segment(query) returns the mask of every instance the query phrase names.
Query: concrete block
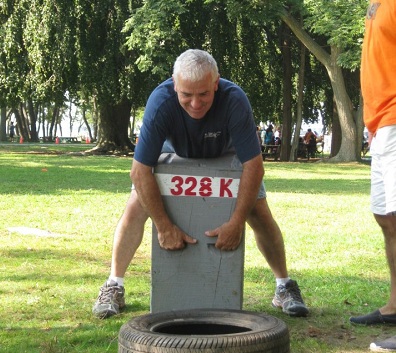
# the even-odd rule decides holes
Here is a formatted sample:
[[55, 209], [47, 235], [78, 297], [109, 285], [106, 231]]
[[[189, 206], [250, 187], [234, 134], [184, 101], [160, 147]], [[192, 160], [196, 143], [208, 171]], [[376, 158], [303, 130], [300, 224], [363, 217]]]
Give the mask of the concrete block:
[[155, 313], [164, 311], [199, 308], [216, 308], [241, 310], [243, 297], [244, 247], [244, 239], [235, 251], [227, 252], [218, 250], [214, 246], [217, 238], [209, 238], [203, 233], [207, 230], [213, 229], [228, 221], [235, 207], [237, 194], [242, 167], [235, 155], [227, 155], [218, 159], [186, 159], [178, 157], [174, 154], [163, 154], [154, 170], [155, 176], [158, 182], [166, 209], [173, 222], [186, 233], [198, 240], [198, 244], [190, 245], [180, 251], [169, 251], [159, 248], [157, 229], [153, 225], [152, 254], [152, 263], [151, 312]]

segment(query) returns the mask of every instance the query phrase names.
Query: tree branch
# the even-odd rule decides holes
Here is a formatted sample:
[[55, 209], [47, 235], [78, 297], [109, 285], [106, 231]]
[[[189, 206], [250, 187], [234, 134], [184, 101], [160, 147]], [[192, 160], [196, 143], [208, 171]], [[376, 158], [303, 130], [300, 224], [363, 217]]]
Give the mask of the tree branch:
[[316, 43], [308, 33], [304, 30], [299, 22], [284, 9], [280, 11], [281, 19], [287, 24], [296, 36], [307, 48], [326, 68], [330, 65], [330, 54], [325, 51], [321, 46]]

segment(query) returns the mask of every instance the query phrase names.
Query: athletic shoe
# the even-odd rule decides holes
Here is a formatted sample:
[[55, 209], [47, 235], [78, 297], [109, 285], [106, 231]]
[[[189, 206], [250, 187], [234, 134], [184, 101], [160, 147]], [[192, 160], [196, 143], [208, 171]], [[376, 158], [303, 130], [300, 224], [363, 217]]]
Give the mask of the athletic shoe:
[[396, 352], [396, 336], [392, 336], [394, 337], [391, 337], [382, 341], [370, 343], [370, 350], [376, 352]]
[[101, 319], [107, 318], [111, 316], [119, 314], [120, 310], [125, 307], [125, 297], [124, 299], [125, 290], [123, 286], [119, 286], [115, 281], [111, 280], [109, 284], [106, 280], [104, 285], [100, 289], [98, 297], [93, 307], [92, 311], [95, 316]]
[[307, 316], [309, 311], [304, 302], [301, 295], [301, 292], [296, 281], [290, 280], [284, 285], [279, 285], [276, 290], [272, 303], [273, 307], [281, 307], [283, 312], [291, 316]]

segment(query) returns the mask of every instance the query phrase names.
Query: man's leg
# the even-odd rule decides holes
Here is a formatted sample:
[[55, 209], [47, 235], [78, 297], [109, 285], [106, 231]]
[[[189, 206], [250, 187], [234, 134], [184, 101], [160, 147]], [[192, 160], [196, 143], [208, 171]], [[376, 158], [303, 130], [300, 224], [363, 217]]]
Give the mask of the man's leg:
[[274, 298], [272, 302], [273, 306], [281, 307], [284, 312], [293, 316], [307, 316], [308, 310], [303, 301], [297, 282], [289, 279], [288, 275], [283, 237], [279, 227], [272, 215], [265, 198], [259, 198], [247, 220], [254, 233], [258, 248], [267, 261], [273, 272], [277, 281], [277, 287]]
[[141, 206], [138, 200], [136, 191], [132, 190], [130, 197], [127, 202], [126, 208], [117, 225], [114, 235], [112, 254], [111, 270], [110, 277], [119, 277], [123, 278], [128, 267], [136, 251], [140, 245], [143, 237], [145, 221], [149, 218]]
[[390, 297], [388, 303], [380, 309], [381, 314], [385, 315], [396, 314], [396, 216], [389, 215], [385, 216], [378, 215], [374, 215], [377, 222], [381, 228], [384, 235], [385, 245], [385, 250], [389, 268], [390, 272]]
[[[377, 222], [381, 228], [384, 235], [386, 255], [390, 272], [390, 295], [388, 303], [379, 310], [381, 320], [386, 322], [391, 318], [396, 324], [396, 250], [396, 215], [390, 215], [384, 216], [378, 215], [374, 215]], [[371, 351], [380, 352], [396, 352], [396, 335], [384, 340], [371, 343], [370, 348]]]
[[390, 272], [391, 288], [389, 300], [387, 304], [380, 309], [366, 315], [351, 317], [350, 322], [357, 324], [380, 324], [389, 323], [396, 324], [396, 216], [392, 215], [396, 209], [396, 125], [381, 127], [372, 139], [370, 147], [371, 155], [371, 210], [384, 235], [385, 247], [386, 255]]
[[123, 278], [128, 267], [136, 251], [141, 243], [143, 235], [145, 223], [148, 217], [146, 213], [141, 206], [135, 190], [132, 190], [130, 197], [127, 202], [126, 208], [117, 225], [114, 236], [110, 277], [100, 289], [98, 297], [92, 309], [94, 315], [100, 318], [106, 318], [117, 314], [125, 305]]
[[[371, 193], [372, 209], [375, 218], [382, 230], [384, 236], [386, 256], [390, 273], [390, 295], [387, 304], [375, 312], [377, 318], [374, 317], [374, 323], [391, 323], [396, 324], [396, 214], [395, 216], [396, 186], [396, 125], [380, 128], [373, 139], [370, 147], [372, 158], [371, 168], [372, 172], [372, 184]], [[385, 340], [371, 343], [369, 350], [379, 352], [396, 352], [396, 335]], [[369, 315], [350, 319], [356, 323], [367, 323]], [[382, 205], [382, 209], [377, 207]]]
[[247, 221], [254, 233], [258, 248], [265, 258], [272, 270], [276, 278], [288, 278], [288, 273], [286, 263], [285, 249], [283, 239], [280, 228], [274, 219], [265, 198], [262, 198], [257, 200], [256, 204], [248, 218]]

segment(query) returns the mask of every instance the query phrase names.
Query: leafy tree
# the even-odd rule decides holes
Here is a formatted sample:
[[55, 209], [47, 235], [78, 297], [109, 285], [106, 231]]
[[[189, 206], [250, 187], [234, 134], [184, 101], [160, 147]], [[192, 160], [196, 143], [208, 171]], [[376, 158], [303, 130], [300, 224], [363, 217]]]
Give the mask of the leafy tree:
[[[134, 148], [128, 137], [131, 106], [141, 106], [145, 89], [145, 80], [137, 70], [132, 53], [125, 50], [125, 34], [121, 31], [132, 10], [132, 2], [105, 0], [68, 2], [63, 0], [16, 0], [7, 3], [0, 9], [2, 49], [0, 53], [0, 71], [2, 104], [12, 108], [21, 120], [19, 125], [26, 137], [32, 140], [37, 140], [36, 124], [38, 120], [37, 113], [41, 105], [51, 103], [60, 108], [66, 99], [64, 94], [68, 91], [73, 98], [93, 97], [97, 103], [100, 119], [98, 151], [119, 150]], [[19, 110], [25, 104], [27, 109]]]
[[362, 117], [356, 115], [351, 97], [349, 96], [342, 67], [354, 70], [359, 66], [360, 45], [363, 34], [363, 24], [366, 2], [362, 0], [358, 2], [328, 1], [322, 1], [304, 0], [304, 9], [297, 9], [306, 11], [306, 17], [307, 29], [314, 33], [328, 37], [329, 52], [319, 45], [292, 15], [291, 11], [283, 9], [280, 13], [282, 19], [292, 30], [295, 34], [325, 67], [329, 76], [334, 95], [334, 99], [340, 121], [341, 133], [341, 142], [338, 154], [332, 158], [336, 161], [353, 161], [360, 158], [361, 139], [357, 131], [357, 126], [361, 126]]
[[36, 130], [37, 116], [40, 106], [51, 102], [58, 106], [62, 105], [65, 91], [72, 78], [76, 77], [73, 46], [73, 30], [75, 26], [73, 22], [68, 21], [71, 17], [67, 15], [72, 9], [64, 5], [68, 2], [52, 0], [17, 0], [13, 2], [5, 2], [1, 8], [1, 40], [2, 48], [0, 58], [0, 89], [2, 104], [12, 109], [18, 122], [18, 128], [25, 140], [38, 140], [38, 135]]
[[[93, 1], [77, 0], [75, 4], [76, 30], [76, 51], [78, 63], [79, 81], [77, 87], [84, 100], [89, 96], [94, 97], [98, 107], [99, 117], [99, 125], [97, 152], [105, 152], [118, 150], [126, 152], [133, 147], [128, 137], [128, 126], [130, 118], [131, 100], [128, 96], [131, 72], [128, 65], [131, 63], [129, 57], [125, 55], [124, 46], [125, 37], [121, 31], [124, 23], [131, 11], [132, 4], [126, 1], [100, 0]], [[72, 95], [77, 93], [71, 91]]]
[[[329, 83], [322, 80], [323, 67], [328, 71], [342, 128], [342, 143], [337, 157], [341, 159], [355, 159], [348, 152], [351, 146], [350, 141], [358, 140], [356, 131], [359, 120], [353, 113], [358, 103], [355, 90], [348, 92], [353, 81], [347, 73], [357, 69], [362, 29], [363, 0], [358, 4], [305, 0], [296, 0], [286, 9], [284, 1], [196, 0], [128, 0], [77, 0], [73, 3], [62, 0], [16, 0], [12, 2], [0, 0], [0, 46], [0, 106], [7, 106], [18, 111], [20, 117], [30, 118], [23, 126], [35, 126], [43, 106], [53, 105], [61, 108], [67, 91], [75, 102], [95, 102], [95, 109], [98, 113], [98, 151], [128, 150], [132, 148], [128, 134], [131, 111], [135, 112], [143, 106], [151, 90], [162, 80], [170, 75], [175, 57], [189, 47], [202, 48], [211, 52], [218, 62], [221, 75], [241, 85], [248, 94], [257, 120], [272, 120], [284, 124], [289, 132], [298, 100], [297, 80], [300, 60], [300, 48], [291, 36], [281, 36], [281, 20], [285, 22], [312, 53], [307, 56], [301, 112], [305, 119], [317, 120], [319, 108], [326, 119], [331, 116], [333, 98], [329, 99]], [[288, 58], [288, 74], [282, 82], [282, 59]], [[282, 38], [289, 37], [289, 53], [282, 49]], [[304, 18], [304, 27], [294, 19], [301, 14]], [[324, 65], [320, 66], [312, 59], [313, 55]], [[288, 107], [282, 115], [282, 107]]]

